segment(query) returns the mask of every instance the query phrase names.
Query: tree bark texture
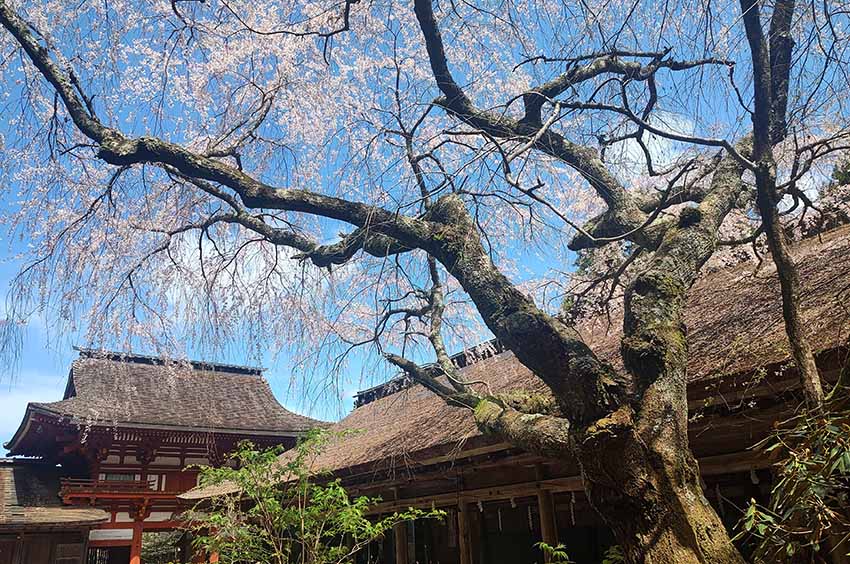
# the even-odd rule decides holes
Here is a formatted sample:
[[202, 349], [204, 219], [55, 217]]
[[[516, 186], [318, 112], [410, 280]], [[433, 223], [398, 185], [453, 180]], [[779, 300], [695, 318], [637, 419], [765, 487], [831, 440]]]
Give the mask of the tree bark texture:
[[781, 289], [783, 318], [791, 352], [798, 370], [807, 404], [814, 409], [823, 405], [824, 394], [814, 355], [803, 325], [801, 313], [801, 287], [798, 270], [790, 251], [790, 244], [780, 218], [779, 207], [781, 197], [777, 188], [776, 167], [773, 145], [784, 137], [790, 55], [793, 44], [789, 32], [794, 3], [788, 0], [777, 2], [771, 22], [770, 45], [763, 34], [759, 5], [752, 0], [742, 0], [741, 5], [746, 33], [751, 52], [754, 78], [753, 155], [755, 161], [756, 199], [769, 249], [776, 267]]

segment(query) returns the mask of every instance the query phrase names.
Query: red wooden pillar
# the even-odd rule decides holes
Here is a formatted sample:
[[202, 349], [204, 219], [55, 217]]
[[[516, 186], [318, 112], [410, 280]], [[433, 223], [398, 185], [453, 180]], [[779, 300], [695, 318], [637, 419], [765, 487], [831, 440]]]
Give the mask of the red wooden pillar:
[[219, 562], [219, 554], [216, 552], [214, 552], [210, 554], [209, 558], [209, 562], [210, 564], [214, 564]]
[[133, 527], [133, 534], [130, 552], [130, 560], [129, 564], [141, 564], [142, 535], [143, 531], [143, 525], [141, 521], [135, 521]]

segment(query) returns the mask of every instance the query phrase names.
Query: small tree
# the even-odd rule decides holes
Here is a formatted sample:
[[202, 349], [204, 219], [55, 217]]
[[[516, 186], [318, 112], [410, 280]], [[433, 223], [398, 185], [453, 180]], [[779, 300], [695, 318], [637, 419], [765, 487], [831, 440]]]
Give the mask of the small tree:
[[146, 564], [167, 564], [173, 562], [180, 553], [180, 547], [184, 532], [179, 530], [175, 531], [155, 531], [145, 532], [143, 535], [141, 555], [142, 561]]
[[372, 542], [380, 539], [397, 524], [423, 517], [434, 518], [444, 516], [442, 511], [423, 511], [412, 509], [379, 519], [368, 519], [367, 512], [379, 499], [362, 496], [351, 498], [338, 480], [321, 480], [314, 467], [316, 459], [333, 435], [325, 431], [316, 431], [300, 442], [287, 459], [280, 459], [281, 447], [259, 451], [251, 442], [243, 442], [229, 457], [234, 464], [218, 468], [201, 467], [200, 484], [205, 487], [218, 487], [227, 491], [199, 503], [185, 515], [188, 526], [195, 535], [195, 548], [211, 553], [218, 552], [224, 562], [239, 562], [341, 564], [352, 562], [354, 556]]

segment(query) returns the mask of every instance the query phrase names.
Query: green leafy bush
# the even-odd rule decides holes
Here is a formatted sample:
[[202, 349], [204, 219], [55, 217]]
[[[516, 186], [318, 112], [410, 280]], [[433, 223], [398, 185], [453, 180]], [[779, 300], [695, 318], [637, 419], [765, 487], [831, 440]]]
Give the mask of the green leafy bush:
[[558, 544], [557, 546], [552, 546], [544, 542], [537, 542], [535, 545], [544, 555], [548, 563], [553, 564], [575, 564], [575, 562], [570, 559], [566, 551], [566, 547], [562, 544]]
[[272, 564], [346, 564], [352, 562], [355, 555], [372, 542], [380, 539], [397, 524], [419, 518], [441, 518], [444, 512], [411, 509], [378, 519], [370, 518], [367, 513], [380, 499], [362, 496], [351, 498], [339, 482], [316, 472], [313, 463], [334, 435], [324, 431], [312, 432], [281, 460], [282, 448], [259, 450], [250, 443], [242, 443], [230, 457], [233, 464], [218, 468], [201, 467], [200, 486], [220, 488], [227, 492], [199, 503], [184, 516], [195, 536], [194, 543], [197, 550], [219, 553], [221, 561], [229, 564], [262, 562]]
[[[575, 564], [575, 561], [571, 560], [567, 552], [566, 546], [562, 544], [552, 546], [544, 542], [539, 542], [534, 545], [540, 549], [545, 557], [548, 564]], [[601, 564], [625, 564], [625, 558], [621, 548], [617, 545], [613, 545], [606, 550]]]
[[850, 399], [844, 390], [822, 409], [804, 412], [778, 426], [774, 434], [755, 446], [767, 456], [771, 456], [780, 461], [775, 467], [777, 479], [767, 508], [752, 500], [739, 524], [740, 532], [736, 538], [751, 538], [756, 541], [755, 560], [767, 562], [788, 562], [800, 553], [814, 553], [831, 548], [850, 539]]

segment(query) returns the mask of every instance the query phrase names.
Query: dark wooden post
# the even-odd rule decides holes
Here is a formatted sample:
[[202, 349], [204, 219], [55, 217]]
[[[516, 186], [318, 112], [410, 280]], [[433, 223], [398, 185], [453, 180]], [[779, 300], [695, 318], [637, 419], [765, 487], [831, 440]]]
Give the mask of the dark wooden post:
[[407, 522], [401, 522], [394, 525], [395, 564], [408, 564], [407, 528]]
[[472, 541], [470, 532], [469, 517], [470, 506], [464, 502], [458, 504], [457, 520], [458, 518], [458, 545], [460, 560], [460, 564], [472, 564]]
[[[408, 555], [407, 522], [402, 522], [394, 525], [395, 564], [408, 564]], [[393, 497], [395, 501], [399, 501], [400, 496], [398, 487], [391, 487]]]
[[[550, 546], [555, 547], [558, 543], [558, 538], [553, 496], [552, 492], [548, 490], [540, 490], [538, 493], [538, 500], [540, 519], [542, 541]], [[547, 562], [551, 559], [547, 557]]]

